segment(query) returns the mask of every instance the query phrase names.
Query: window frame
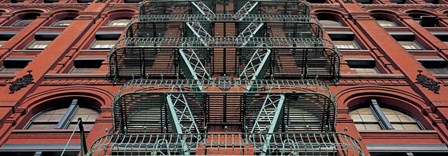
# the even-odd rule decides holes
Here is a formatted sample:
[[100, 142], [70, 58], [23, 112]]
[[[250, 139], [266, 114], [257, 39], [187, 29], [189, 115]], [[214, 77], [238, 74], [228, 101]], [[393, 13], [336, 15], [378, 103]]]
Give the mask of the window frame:
[[[344, 26], [340, 21], [327, 19], [320, 19], [322, 20], [318, 20], [318, 21], [322, 26], [323, 27], [344, 27]], [[324, 23], [328, 24], [330, 25], [325, 25]]]
[[393, 21], [387, 20], [379, 19], [375, 21], [382, 27], [385, 28], [395, 27], [398, 27], [399, 25]]
[[[77, 116], [81, 108], [78, 103], [78, 99], [73, 99], [69, 107], [55, 107], [51, 108], [41, 111], [33, 116], [23, 128], [25, 130], [48, 130], [46, 129], [30, 129], [36, 122], [35, 120], [39, 118], [43, 113], [60, 109], [64, 109], [67, 108], [66, 112], [64, 114], [59, 120], [56, 124], [56, 122], [49, 121], [45, 122], [43, 121], [39, 122], [38, 120], [37, 124], [43, 124], [47, 123], [50, 124], [54, 124], [55, 126], [52, 130], [71, 130], [70, 125], [78, 123], [73, 121], [76, 115]], [[96, 118], [95, 117], [95, 121], [83, 121], [84, 126], [85, 125], [91, 125], [95, 124], [96, 120]], [[92, 108], [86, 107], [84, 108], [97, 112], [97, 117], [101, 114], [96, 110]], [[87, 131], [89, 131], [92, 129], [88, 128], [83, 128]]]
[[[357, 50], [361, 49], [361, 48], [355, 40], [333, 40], [333, 43], [335, 47], [341, 50]], [[339, 48], [338, 45], [343, 46], [344, 46], [348, 47], [353, 46], [353, 48]], [[349, 42], [353, 44], [336, 44], [339, 43], [347, 43]]]
[[[424, 47], [421, 45], [415, 40], [411, 41], [396, 41], [406, 50], [424, 50]], [[404, 46], [415, 46], [413, 47], [417, 46], [417, 48], [407, 48]], [[412, 44], [414, 45], [411, 45]]]
[[[34, 21], [36, 19], [20, 19], [16, 20], [13, 24], [10, 25], [13, 27], [19, 27], [23, 28], [26, 27]], [[28, 22], [25, 24], [18, 24], [22, 22]]]
[[[381, 108], [376, 100], [377, 99], [371, 99], [371, 104], [370, 102], [369, 107], [361, 107], [353, 109], [349, 111], [349, 115], [352, 117], [350, 114], [353, 111], [365, 108], [369, 109], [372, 113], [372, 114], [378, 121], [379, 127], [380, 125], [381, 130], [389, 130], [408, 131], [414, 131], [412, 130], [405, 130], [407, 129], [399, 130], [395, 128], [394, 128], [393, 124], [415, 124], [419, 129], [419, 131], [426, 130], [425, 128], [420, 122], [417, 118], [404, 111], [397, 109], [385, 107]], [[387, 109], [392, 110], [392, 111], [401, 113], [413, 120], [413, 122], [393, 121], [391, 122], [386, 116], [383, 109]], [[366, 124], [373, 123], [374, 122], [357, 121], [353, 120], [354, 124], [363, 124], [368, 123]], [[367, 131], [370, 129], [364, 129], [362, 130], [357, 130], [360, 131]]]
[[[109, 50], [115, 46], [115, 44], [119, 41], [115, 40], [102, 40], [95, 39], [89, 47], [89, 49], [94, 50]], [[113, 44], [107, 44], [108, 46], [106, 47], [94, 47], [101, 44], [97, 44], [97, 42], [112, 42], [112, 41], [115, 43]], [[105, 44], [103, 44], [103, 46], [107, 45]]]
[[[44, 50], [48, 45], [52, 43], [52, 40], [33, 40], [30, 44], [26, 46], [26, 49], [29, 50]], [[43, 43], [48, 43], [46, 44], [36, 44], [40, 42]], [[37, 46], [39, 47], [34, 47]], [[43, 45], [43, 49], [42, 47]]]

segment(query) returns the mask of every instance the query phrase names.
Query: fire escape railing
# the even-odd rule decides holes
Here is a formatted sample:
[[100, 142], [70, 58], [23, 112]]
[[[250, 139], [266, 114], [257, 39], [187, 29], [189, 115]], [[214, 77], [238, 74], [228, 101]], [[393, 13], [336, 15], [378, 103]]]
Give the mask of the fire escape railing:
[[[231, 155], [258, 155], [263, 153], [264, 146], [268, 148], [266, 155], [338, 155], [363, 156], [362, 150], [357, 140], [346, 134], [330, 132], [324, 133], [302, 132], [296, 132], [292, 133], [271, 133], [272, 140], [269, 144], [265, 144], [265, 134], [241, 133], [211, 134], [186, 134], [182, 135], [170, 133], [139, 133], [130, 135], [124, 134], [119, 134], [107, 135], [100, 138], [94, 143], [88, 155], [92, 156], [115, 155], [182, 155], [178, 150], [185, 150], [192, 154], [199, 155]], [[187, 148], [183, 149], [182, 141], [185, 141]], [[197, 137], [198, 135], [203, 135], [199, 140]], [[219, 138], [229, 138], [227, 139], [217, 139]]]
[[[309, 4], [302, 0], [255, 0], [235, 1], [169, 0], [149, 0], [141, 3], [140, 14], [127, 29], [125, 38], [117, 42], [109, 54], [110, 75], [116, 83], [121, 83], [120, 78], [129, 79], [116, 94], [112, 103], [115, 134], [102, 137], [95, 142], [88, 155], [216, 155], [224, 154], [239, 155], [364, 155], [358, 141], [347, 135], [334, 132], [337, 113], [337, 105], [335, 97], [325, 83], [319, 79], [337, 81], [339, 76], [340, 54], [331, 43], [323, 38], [323, 28], [311, 19]], [[224, 74], [218, 78], [214, 70], [215, 66], [222, 66], [226, 72], [226, 61], [236, 64], [229, 75]], [[241, 133], [227, 133], [227, 124], [241, 128]], [[209, 132], [207, 128], [218, 126], [225, 127], [225, 133]], [[220, 5], [226, 5], [232, 3], [233, 14]], [[221, 30], [233, 32], [229, 35], [220, 35]], [[224, 65], [216, 63], [222, 54]], [[217, 14], [223, 10], [228, 14]]]

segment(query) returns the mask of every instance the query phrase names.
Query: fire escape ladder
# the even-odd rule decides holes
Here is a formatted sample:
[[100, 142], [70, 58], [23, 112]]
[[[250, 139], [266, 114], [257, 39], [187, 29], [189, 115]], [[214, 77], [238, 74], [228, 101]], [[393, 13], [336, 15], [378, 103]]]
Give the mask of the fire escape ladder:
[[234, 15], [235, 19], [237, 19], [241, 21], [242, 20], [257, 6], [259, 2], [257, 1], [250, 1], [250, 0], [246, 2]]
[[265, 49], [259, 48], [261, 49], [256, 49], [249, 61], [239, 76], [240, 80], [251, 80], [248, 85], [246, 89], [246, 91], [250, 91], [253, 81], [258, 79], [260, 75], [261, 76], [264, 76], [268, 63], [269, 57], [270, 59], [271, 50], [269, 49]]

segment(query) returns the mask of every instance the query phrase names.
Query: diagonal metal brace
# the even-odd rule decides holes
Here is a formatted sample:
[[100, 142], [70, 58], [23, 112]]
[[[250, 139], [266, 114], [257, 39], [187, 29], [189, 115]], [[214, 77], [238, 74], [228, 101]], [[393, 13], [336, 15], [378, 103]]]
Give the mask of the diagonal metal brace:
[[259, 2], [255, 1], [256, 2], [252, 1], [249, 0], [249, 1], [244, 4], [234, 15], [235, 19], [237, 19], [241, 21], [242, 20], [257, 6]]

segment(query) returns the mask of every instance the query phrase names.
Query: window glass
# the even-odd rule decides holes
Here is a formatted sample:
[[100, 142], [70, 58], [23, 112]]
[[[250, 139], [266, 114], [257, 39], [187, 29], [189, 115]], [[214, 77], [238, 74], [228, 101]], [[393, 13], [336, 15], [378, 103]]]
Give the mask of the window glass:
[[115, 40], [95, 40], [92, 45], [91, 48], [94, 49], [109, 49], [113, 47], [117, 41]]
[[376, 20], [379, 25], [383, 27], [394, 27], [398, 26], [398, 25], [391, 21], [385, 20]]
[[[82, 118], [83, 122], [84, 129], [86, 130], [90, 130], [98, 116], [98, 112], [92, 109], [88, 108], [81, 108], [70, 110], [72, 109], [64, 108], [55, 108], [57, 109], [48, 110], [40, 113], [35, 116], [32, 120], [27, 127], [27, 129], [36, 130], [47, 130], [56, 129], [56, 125], [60, 122], [67, 122], [69, 125], [65, 128], [62, 129], [72, 129], [77, 126], [78, 118]], [[63, 116], [68, 113], [72, 113], [68, 111], [76, 111], [73, 116], [68, 119], [70, 121], [62, 121], [65, 120]]]
[[374, 109], [373, 109], [369, 107], [365, 108], [361, 108], [354, 110], [349, 113], [355, 124], [358, 130], [381, 130], [382, 128], [379, 123], [386, 124], [388, 123], [382, 123], [382, 121], [387, 122], [388, 120], [392, 126], [395, 130], [421, 130], [420, 126], [418, 124], [417, 120], [410, 116], [402, 112], [395, 110], [387, 108], [381, 108], [381, 112], [376, 112], [379, 113], [383, 113], [385, 116], [387, 120], [379, 120], [377, 115], [375, 115]]
[[377, 69], [374, 67], [372, 68], [352, 68], [350, 69], [354, 70], [359, 74], [377, 74], [379, 73]]
[[108, 26], [120, 27], [124, 27], [128, 25], [129, 24], [131, 20], [129, 19], [115, 19], [117, 20], [112, 20], [112, 21], [108, 23]]
[[342, 27], [342, 24], [340, 22], [332, 20], [319, 20], [319, 22], [322, 26], [327, 27]]
[[62, 20], [54, 22], [51, 26], [54, 27], [67, 27], [74, 21], [72, 20]]
[[27, 48], [27, 49], [36, 50], [42, 50], [46, 48], [52, 41], [36, 41], [36, 40], [32, 42]]
[[336, 48], [341, 49], [359, 49], [359, 46], [354, 42], [356, 41], [333, 41], [334, 44]]
[[12, 26], [17, 27], [25, 27], [27, 26], [35, 20], [33, 19], [21, 19], [12, 24]]
[[399, 45], [400, 43], [402, 47], [407, 50], [417, 50], [424, 49], [417, 43], [415, 42], [417, 41], [398, 41]]
[[0, 47], [5, 43], [8, 41], [0, 41]]

